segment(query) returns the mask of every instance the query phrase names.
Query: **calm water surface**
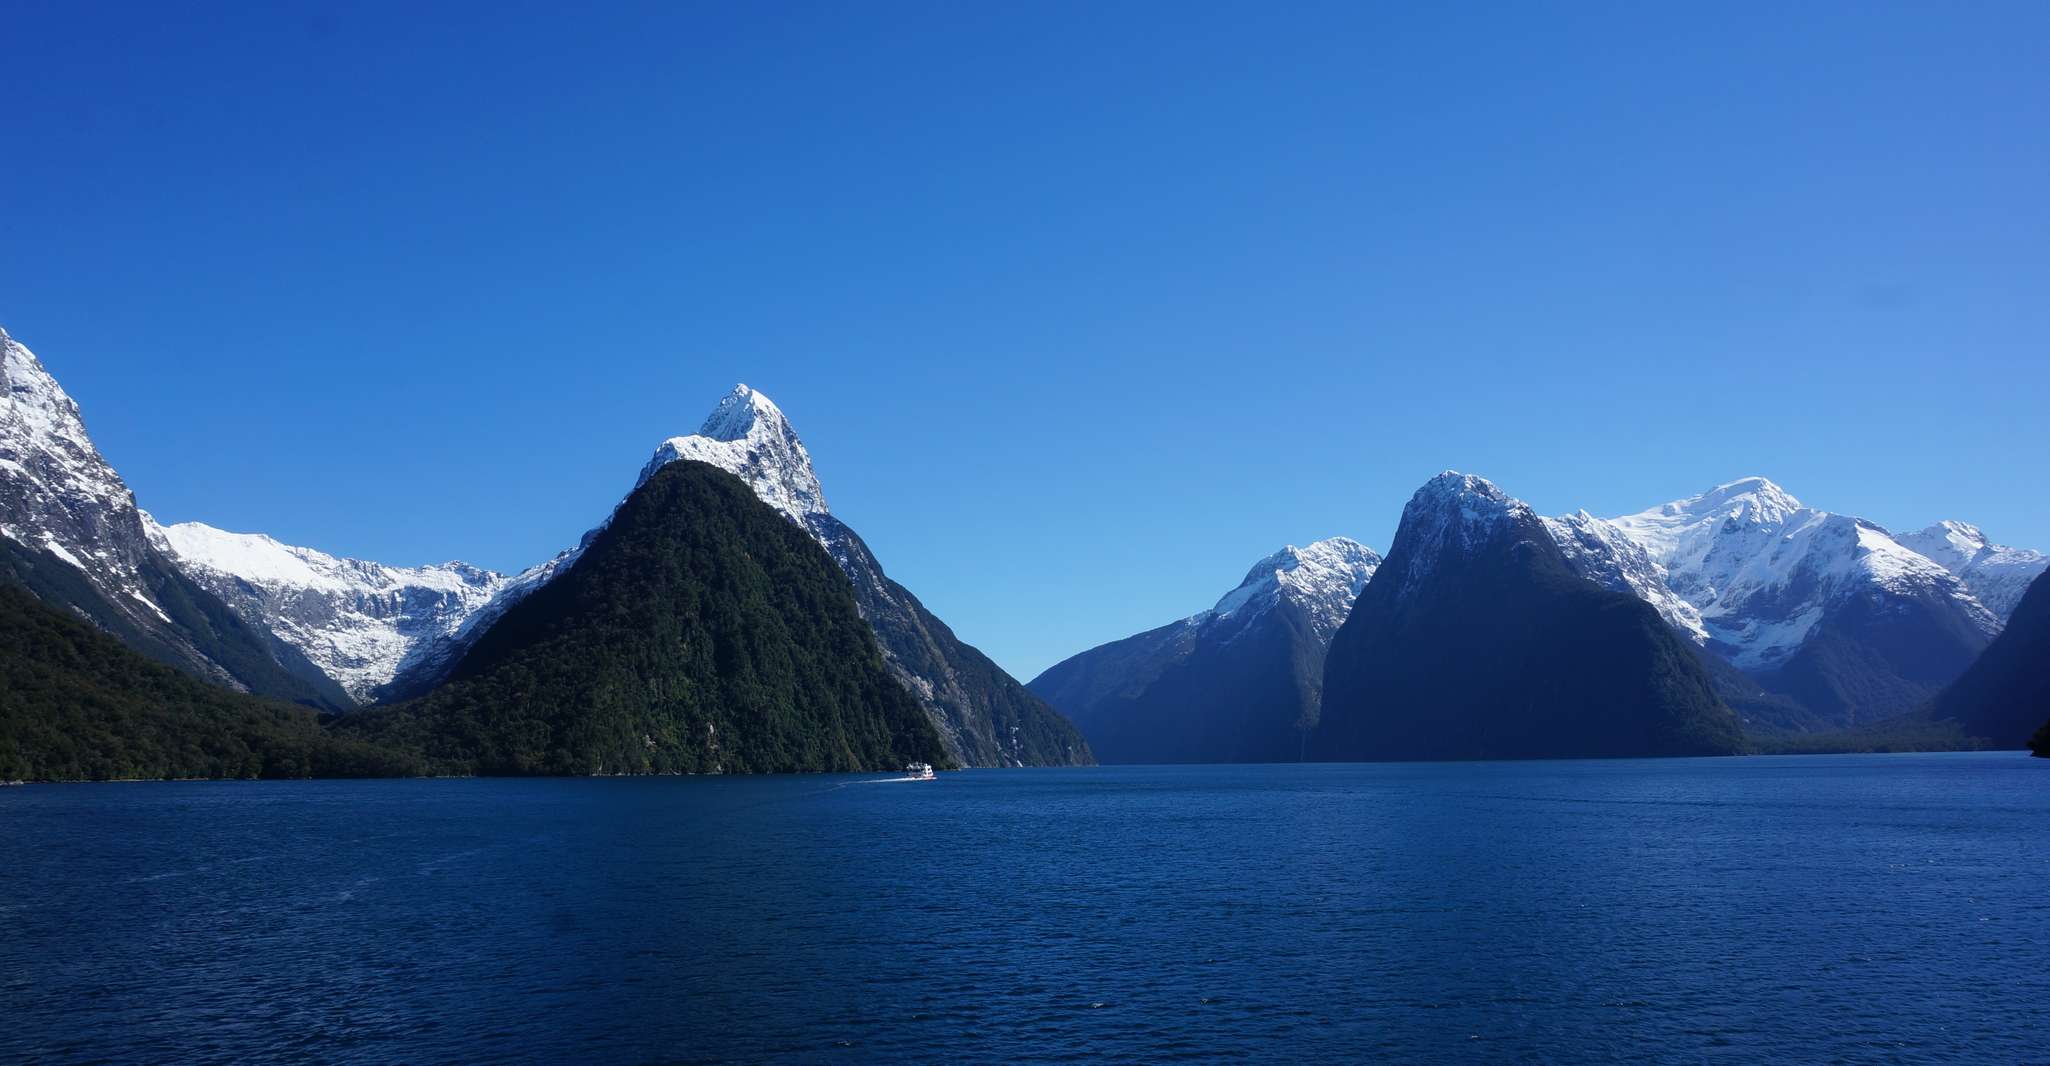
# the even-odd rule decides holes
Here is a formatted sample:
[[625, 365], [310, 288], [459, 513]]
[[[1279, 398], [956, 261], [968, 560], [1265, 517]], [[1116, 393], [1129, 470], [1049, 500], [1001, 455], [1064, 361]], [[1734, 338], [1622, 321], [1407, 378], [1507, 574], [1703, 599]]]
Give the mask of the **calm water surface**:
[[324, 1061], [1121, 1060], [1233, 1057], [1448, 1062], [2050, 1062], [2050, 762], [2007, 754], [1489, 764], [1137, 768], [949, 773], [936, 783], [879, 783], [855, 777], [48, 785], [0, 791], [0, 1061], [307, 1059]]

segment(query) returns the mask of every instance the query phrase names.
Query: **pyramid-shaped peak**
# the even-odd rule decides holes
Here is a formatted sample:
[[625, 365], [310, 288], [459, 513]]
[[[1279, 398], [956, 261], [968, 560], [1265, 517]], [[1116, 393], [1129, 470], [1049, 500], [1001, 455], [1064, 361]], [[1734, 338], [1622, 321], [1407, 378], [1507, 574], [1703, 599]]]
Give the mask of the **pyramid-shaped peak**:
[[1708, 508], [1720, 508], [1735, 504], [1752, 505], [1763, 511], [1779, 514], [1785, 514], [1804, 509], [1801, 502], [1772, 480], [1761, 476], [1751, 476], [1717, 486], [1697, 498], [1695, 509]]
[[791, 432], [788, 420], [768, 396], [743, 383], [735, 386], [718, 404], [701, 425], [699, 435], [722, 441], [737, 441], [764, 432], [787, 436]]
[[1499, 514], [1522, 507], [1521, 503], [1484, 477], [1448, 470], [1433, 478], [1418, 489], [1405, 509], [1405, 514], [1456, 508], [1469, 518]]
[[759, 497], [801, 524], [806, 514], [825, 514], [828, 510], [808, 453], [780, 409], [766, 395], [742, 383], [722, 398], [695, 435], [671, 438], [661, 444], [636, 483], [642, 484], [663, 466], [679, 459], [702, 461], [727, 470], [749, 483]]

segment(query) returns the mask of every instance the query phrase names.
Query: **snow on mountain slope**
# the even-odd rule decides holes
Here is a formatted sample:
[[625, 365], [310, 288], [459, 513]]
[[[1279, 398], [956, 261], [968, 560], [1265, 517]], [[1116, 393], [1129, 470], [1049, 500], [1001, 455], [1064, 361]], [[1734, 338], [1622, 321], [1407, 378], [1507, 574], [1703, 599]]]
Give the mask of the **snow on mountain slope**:
[[30, 351], [0, 330], [0, 534], [31, 548], [44, 549], [80, 570], [91, 584], [112, 602], [139, 604], [157, 618], [165, 613], [144, 590], [142, 574], [151, 547], [131, 491], [98, 451], [86, 431], [78, 406]]
[[1698, 644], [1706, 644], [1710, 637], [1698, 609], [1670, 589], [1666, 569], [1655, 561], [1646, 549], [1613, 524], [1583, 511], [1561, 517], [1541, 519], [1571, 564], [1579, 573], [1612, 590], [1632, 593], [1654, 606], [1668, 623]]
[[722, 399], [695, 435], [674, 437], [663, 442], [640, 475], [636, 487], [668, 463], [681, 459], [702, 461], [735, 474], [754, 489], [757, 496], [800, 524], [807, 515], [829, 513], [808, 452], [779, 408], [765, 396], [742, 383]]
[[2003, 622], [2009, 619], [2033, 580], [2050, 568], [2050, 557], [2038, 551], [1994, 544], [1975, 526], [1957, 521], [1943, 521], [1918, 532], [1895, 535], [1895, 540], [1933, 560], [1961, 579], [1977, 598]]
[[1225, 622], [1240, 629], [1285, 600], [1303, 608], [1320, 643], [1327, 643], [1343, 622], [1357, 596], [1381, 563], [1380, 554], [1347, 537], [1332, 537], [1298, 548], [1292, 544], [1254, 564], [1240, 585], [1220, 599], [1214, 607], [1184, 621], [1201, 627]]
[[1645, 548], [1652, 560], [1665, 568], [1668, 588], [1697, 610], [1708, 636], [1737, 666], [1747, 669], [1770, 668], [1792, 657], [1839, 600], [1863, 593], [1945, 604], [1969, 626], [1990, 637], [2000, 624], [1955, 575], [1923, 555], [1898, 543], [1880, 527], [1857, 518], [1809, 509], [1769, 480], [1754, 477], [1721, 485], [1700, 495], [1609, 521], [1611, 525]]
[[510, 582], [506, 576], [458, 562], [407, 568], [333, 556], [312, 549], [285, 545], [266, 535], [230, 533], [195, 521], [159, 527], [150, 523], [190, 576], [246, 618], [254, 618], [301, 652], [359, 702], [369, 702], [381, 687], [444, 639], [452, 636]]
[[1405, 506], [1401, 526], [1412, 539], [1399, 592], [1404, 596], [1428, 580], [1445, 556], [1460, 557], [1507, 525], [1524, 529], [1539, 522], [1527, 504], [1510, 497], [1487, 479], [1446, 470], [1421, 486]]

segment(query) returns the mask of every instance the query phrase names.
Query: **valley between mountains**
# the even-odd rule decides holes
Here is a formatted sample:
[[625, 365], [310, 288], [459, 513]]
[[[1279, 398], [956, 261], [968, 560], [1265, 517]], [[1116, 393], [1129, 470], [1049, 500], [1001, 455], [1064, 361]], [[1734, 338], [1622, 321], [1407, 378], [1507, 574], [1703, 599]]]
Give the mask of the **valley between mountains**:
[[1076, 654], [1023, 685], [936, 617], [831, 510], [802, 438], [769, 398], [743, 384], [718, 401], [694, 432], [661, 441], [639, 471], [623, 471], [621, 504], [555, 556], [512, 575], [463, 564], [393, 567], [192, 522], [159, 525], [93, 444], [78, 407], [30, 350], [0, 331], [0, 780], [435, 774], [614, 774], [893, 770], [913, 761], [960, 767], [1084, 766], [1104, 762], [1271, 762], [1742, 754], [1748, 752], [2050, 746], [2050, 558], [1950, 520], [1908, 534], [1809, 507], [1765, 477], [1742, 478], [1632, 514], [1542, 516], [1486, 478], [1450, 471], [1428, 479], [1407, 503], [1386, 554], [1344, 536], [1276, 550], [1206, 610]]

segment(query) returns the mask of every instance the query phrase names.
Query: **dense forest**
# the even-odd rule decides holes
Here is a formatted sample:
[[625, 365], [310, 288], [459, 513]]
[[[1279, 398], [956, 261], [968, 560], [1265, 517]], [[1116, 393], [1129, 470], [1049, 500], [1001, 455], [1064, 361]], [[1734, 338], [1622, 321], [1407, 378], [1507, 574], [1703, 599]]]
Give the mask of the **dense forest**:
[[0, 581], [0, 779], [73, 780], [343, 776], [389, 776], [420, 772], [420, 763], [361, 741], [329, 734], [311, 709], [216, 688], [142, 655], [76, 617], [40, 602], [22, 585]]
[[627, 499], [570, 569], [509, 610], [464, 656], [447, 685], [411, 703], [349, 715], [337, 723], [344, 733], [421, 754], [437, 772], [492, 775], [895, 770], [912, 761], [947, 762], [939, 735], [923, 708], [885, 668], [872, 632], [860, 615], [847, 579], [819, 545], [727, 472], [691, 460], [664, 467]]

